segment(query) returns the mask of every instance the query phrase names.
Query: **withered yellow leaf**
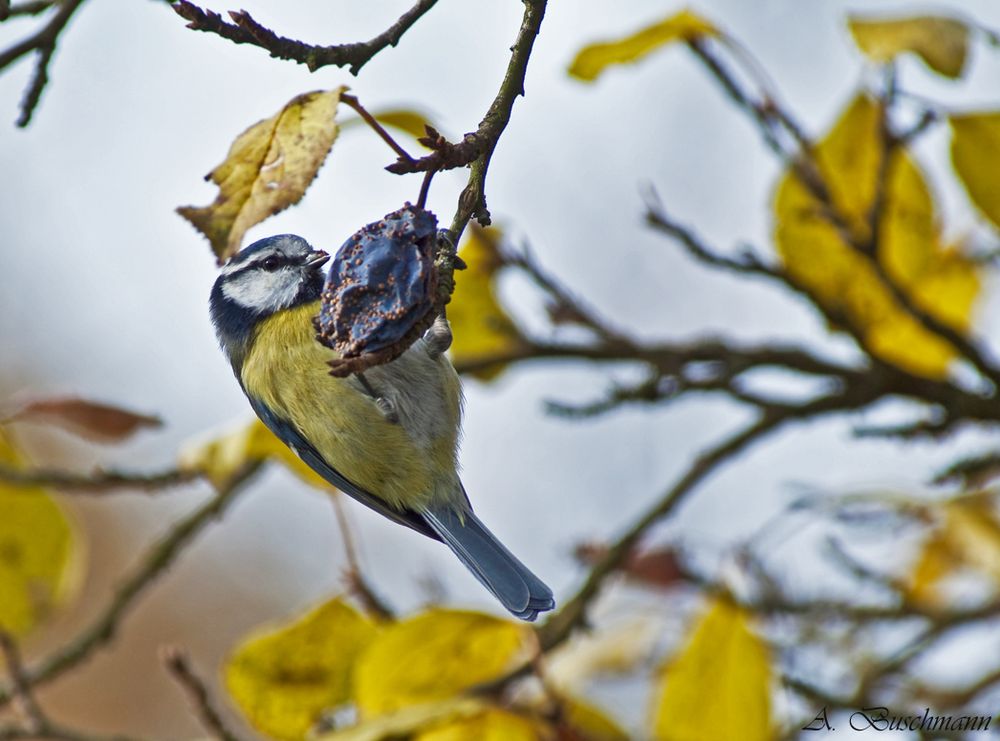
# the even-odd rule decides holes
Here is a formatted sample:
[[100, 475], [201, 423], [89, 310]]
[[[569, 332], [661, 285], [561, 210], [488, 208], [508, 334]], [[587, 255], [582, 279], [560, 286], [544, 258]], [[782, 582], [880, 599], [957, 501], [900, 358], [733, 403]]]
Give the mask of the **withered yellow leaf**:
[[[826, 215], [824, 207], [790, 170], [781, 178], [775, 194], [775, 242], [788, 273], [821, 303], [858, 332], [870, 353], [913, 373], [933, 378], [943, 377], [956, 351], [945, 341], [928, 331], [896, 302], [877, 274], [871, 259], [851, 247]], [[917, 306], [958, 331], [966, 332], [979, 286], [978, 267], [956, 249], [945, 247], [936, 221], [932, 198], [920, 169], [905, 150], [897, 150], [885, 170], [885, 194], [878, 228], [878, 258], [887, 272]], [[855, 98], [827, 136], [817, 146], [815, 156], [835, 207], [856, 242], [870, 239], [870, 212], [875, 201], [884, 147], [880, 133], [878, 104], [864, 94]]]
[[217, 486], [225, 486], [232, 478], [249, 464], [271, 460], [280, 462], [306, 483], [320, 489], [329, 490], [332, 486], [317, 474], [283, 443], [258, 419], [254, 420], [233, 430], [205, 440], [196, 440], [183, 446], [179, 458], [179, 466], [185, 470], [202, 472]]
[[568, 71], [570, 75], [584, 81], [594, 81], [608, 66], [635, 62], [664, 45], [679, 41], [688, 41], [707, 36], [719, 36], [720, 32], [712, 23], [689, 9], [686, 9], [641, 29], [630, 35], [619, 39], [590, 44], [579, 50]]
[[984, 575], [1000, 587], [1000, 520], [989, 496], [978, 493], [958, 497], [933, 506], [941, 520], [927, 537], [911, 570], [907, 583], [908, 592], [913, 599], [934, 606], [943, 606], [946, 598], [939, 588], [945, 579], [963, 568], [973, 569]]
[[1000, 230], [1000, 183], [996, 174], [1000, 171], [1000, 111], [952, 116], [949, 119], [952, 130], [951, 154], [953, 165], [971, 200], [995, 227]]
[[965, 23], [951, 17], [930, 15], [900, 18], [876, 18], [855, 15], [848, 18], [849, 29], [860, 50], [872, 60], [882, 63], [890, 61], [901, 53], [910, 52], [917, 54], [931, 69], [949, 78], [956, 78], [962, 75], [968, 52], [969, 28]]
[[472, 697], [456, 696], [440, 702], [413, 705], [360, 722], [354, 725], [316, 736], [315, 741], [396, 741], [401, 738], [411, 738], [413, 733], [427, 727], [477, 716], [489, 707], [484, 701]]
[[472, 375], [483, 380], [491, 380], [505, 368], [503, 363], [494, 363], [484, 366], [483, 361], [516, 353], [524, 344], [523, 337], [512, 320], [500, 305], [496, 295], [495, 280], [502, 265], [498, 251], [502, 233], [496, 228], [482, 228], [472, 224], [467, 231], [467, 236], [458, 253], [467, 265], [467, 269], [455, 274], [455, 290], [447, 309], [448, 318], [451, 323], [454, 337], [450, 352], [452, 361], [461, 372], [466, 367], [475, 367]]
[[564, 695], [560, 698], [562, 711], [559, 719], [561, 726], [569, 730], [569, 738], [579, 738], [588, 741], [629, 741], [629, 735], [609, 716], [602, 710], [581, 699], [570, 696]]
[[277, 114], [250, 127], [234, 141], [224, 162], [206, 176], [219, 187], [219, 193], [214, 203], [204, 207], [183, 206], [176, 210], [209, 239], [220, 264], [237, 252], [248, 229], [300, 200], [322, 165], [338, 134], [335, 114], [344, 86], [330, 91], [317, 91], [298, 96], [285, 105]]
[[703, 741], [707, 739], [739, 739], [743, 741], [764, 741], [774, 737], [771, 715], [771, 695], [772, 673], [768, 647], [751, 627], [751, 616], [743, 609], [725, 600], [714, 599], [692, 629], [685, 644], [663, 667], [660, 684], [657, 690], [654, 714], [654, 737], [661, 741]]
[[500, 709], [490, 708], [477, 715], [434, 726], [415, 735], [413, 741], [492, 741], [556, 741], [556, 737], [543, 722], [523, 717]]
[[225, 664], [224, 673], [226, 689], [255, 728], [275, 738], [294, 740], [302, 739], [324, 711], [347, 702], [352, 694], [352, 673], [357, 657], [377, 634], [377, 626], [338, 597], [314, 609], [291, 624], [252, 635], [236, 648]]
[[76, 397], [55, 397], [35, 400], [24, 405], [10, 416], [11, 421], [49, 422], [60, 426], [86, 438], [102, 442], [121, 442], [129, 438], [141, 429], [162, 427], [162, 421], [157, 417], [138, 413], [115, 406]]
[[525, 659], [533, 634], [526, 626], [481, 613], [440, 609], [432, 609], [384, 629], [359, 659], [355, 673], [355, 699], [363, 717], [369, 717], [407, 706], [446, 699], [472, 686], [498, 678]]
[[936, 606], [942, 601], [939, 589], [941, 581], [956, 569], [961, 563], [959, 556], [953, 548], [949, 538], [939, 531], [931, 534], [922, 544], [919, 554], [912, 567], [905, 586], [908, 596], [918, 603]]
[[[73, 575], [79, 571], [73, 557], [78, 557], [73, 530], [63, 511], [42, 488], [9, 487], [0, 482], [0, 629], [17, 636], [23, 636], [46, 618], [56, 606], [64, 600], [73, 584]], [[0, 429], [0, 464], [22, 469], [23, 463], [9, 438]]]

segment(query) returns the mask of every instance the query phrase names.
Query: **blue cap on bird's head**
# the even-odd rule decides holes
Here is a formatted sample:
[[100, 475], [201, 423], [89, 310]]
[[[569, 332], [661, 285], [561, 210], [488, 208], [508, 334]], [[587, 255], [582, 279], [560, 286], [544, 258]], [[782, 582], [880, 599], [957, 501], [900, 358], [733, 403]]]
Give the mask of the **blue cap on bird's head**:
[[261, 239], [245, 248], [231, 258], [222, 268], [212, 290], [210, 300], [211, 315], [220, 343], [233, 360], [241, 357], [254, 327], [259, 321], [275, 313], [318, 300], [321, 294], [325, 278], [322, 267], [330, 258], [326, 252], [312, 248], [306, 240], [296, 235], [284, 234]]

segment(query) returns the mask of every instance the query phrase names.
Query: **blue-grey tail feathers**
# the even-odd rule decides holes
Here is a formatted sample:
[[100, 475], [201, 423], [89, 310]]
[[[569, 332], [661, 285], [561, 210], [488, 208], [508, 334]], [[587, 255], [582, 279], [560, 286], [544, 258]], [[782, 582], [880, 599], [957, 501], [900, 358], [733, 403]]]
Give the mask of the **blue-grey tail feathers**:
[[524, 620], [534, 621], [539, 613], [553, 609], [555, 604], [551, 590], [510, 552], [499, 541], [469, 509], [459, 514], [454, 507], [438, 506], [421, 512], [429, 526], [488, 590], [515, 616]]

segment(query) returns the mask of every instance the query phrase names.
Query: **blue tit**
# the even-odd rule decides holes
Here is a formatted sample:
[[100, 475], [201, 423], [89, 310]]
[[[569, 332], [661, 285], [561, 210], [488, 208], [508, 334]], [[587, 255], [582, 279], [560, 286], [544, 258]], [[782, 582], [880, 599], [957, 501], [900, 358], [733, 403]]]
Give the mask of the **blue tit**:
[[440, 319], [398, 359], [344, 379], [329, 376], [327, 362], [337, 355], [316, 341], [313, 319], [319, 312], [327, 255], [296, 235], [280, 235], [257, 241], [225, 263], [210, 296], [211, 317], [220, 343], [250, 404], [265, 425], [326, 481], [387, 518], [446, 544], [475, 576], [512, 614], [527, 621], [554, 607], [552, 591], [504, 547], [473, 512], [457, 472], [457, 452], [462, 406], [459, 376], [443, 353], [452, 337], [446, 320]]

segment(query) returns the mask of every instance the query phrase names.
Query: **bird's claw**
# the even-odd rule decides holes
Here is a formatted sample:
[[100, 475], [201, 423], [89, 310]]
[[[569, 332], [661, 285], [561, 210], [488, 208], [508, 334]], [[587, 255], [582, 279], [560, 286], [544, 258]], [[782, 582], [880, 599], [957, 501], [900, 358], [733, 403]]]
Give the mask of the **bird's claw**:
[[441, 356], [444, 352], [448, 350], [452, 343], [453, 337], [449, 321], [443, 316], [439, 315], [425, 334], [424, 339], [426, 346], [427, 353], [433, 360]]
[[399, 418], [398, 413], [394, 404], [391, 400], [386, 397], [379, 396], [374, 398], [375, 404], [381, 412], [386, 420], [387, 421], [394, 424], [399, 423]]

